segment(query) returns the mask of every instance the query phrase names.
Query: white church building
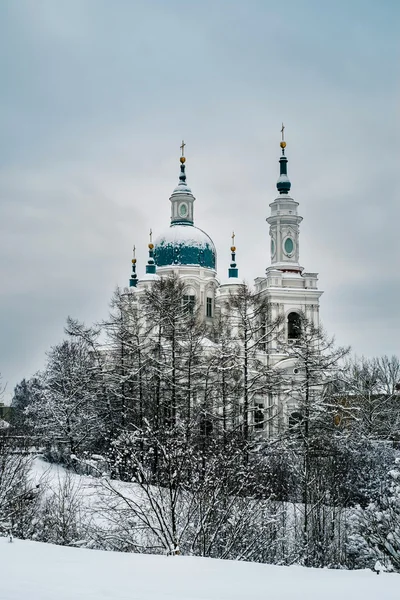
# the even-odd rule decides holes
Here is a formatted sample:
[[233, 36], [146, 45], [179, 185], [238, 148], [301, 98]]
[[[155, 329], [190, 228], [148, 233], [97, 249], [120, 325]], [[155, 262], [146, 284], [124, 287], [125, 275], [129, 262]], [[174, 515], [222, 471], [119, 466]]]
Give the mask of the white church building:
[[[243, 282], [240, 278], [235, 260], [236, 246], [231, 247], [232, 259], [227, 277], [219, 278], [216, 268], [217, 254], [215, 246], [208, 234], [194, 225], [194, 211], [195, 197], [187, 183], [185, 167], [186, 159], [183, 154], [184, 144], [181, 145], [182, 151], [179, 182], [170, 196], [171, 208], [171, 222], [167, 230], [149, 243], [149, 256], [145, 274], [139, 278], [136, 272], [136, 257], [132, 261], [132, 272], [129, 284], [130, 291], [139, 294], [157, 278], [174, 274], [184, 282], [185, 300], [197, 306], [205, 321], [211, 324], [214, 317], [224, 307], [229, 296], [236, 293]], [[323, 292], [318, 289], [318, 274], [304, 270], [300, 263], [300, 225], [302, 218], [298, 213], [299, 204], [290, 195], [291, 184], [287, 171], [286, 143], [282, 134], [279, 178], [277, 182], [277, 196], [270, 204], [270, 213], [266, 219], [269, 225], [271, 263], [263, 274], [255, 279], [254, 291], [269, 302], [271, 320], [280, 317], [283, 329], [282, 335], [289, 344], [299, 336], [301, 315], [316, 326], [319, 326], [319, 299]], [[297, 374], [296, 361], [281, 349], [278, 342], [268, 344], [268, 363], [287, 373]], [[274, 398], [264, 399], [256, 407], [265, 412], [273, 407], [281, 414], [280, 422], [288, 425], [289, 416], [296, 408], [278, 394]], [[266, 424], [264, 434], [268, 435], [273, 432]]]

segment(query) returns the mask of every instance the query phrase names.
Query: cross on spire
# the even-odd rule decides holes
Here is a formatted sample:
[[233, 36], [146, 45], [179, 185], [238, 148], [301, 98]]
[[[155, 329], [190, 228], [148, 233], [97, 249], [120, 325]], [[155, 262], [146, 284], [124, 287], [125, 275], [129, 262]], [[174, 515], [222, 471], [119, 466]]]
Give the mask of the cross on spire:
[[181, 151], [181, 156], [184, 157], [184, 149], [186, 145], [184, 141], [182, 139], [182, 143], [180, 147]]
[[283, 123], [282, 124], [281, 132], [282, 136], [282, 141], [284, 141], [284, 131], [285, 127]]
[[232, 237], [231, 235], [232, 241], [232, 246], [236, 245], [235, 244], [235, 234], [236, 233], [232, 232]]

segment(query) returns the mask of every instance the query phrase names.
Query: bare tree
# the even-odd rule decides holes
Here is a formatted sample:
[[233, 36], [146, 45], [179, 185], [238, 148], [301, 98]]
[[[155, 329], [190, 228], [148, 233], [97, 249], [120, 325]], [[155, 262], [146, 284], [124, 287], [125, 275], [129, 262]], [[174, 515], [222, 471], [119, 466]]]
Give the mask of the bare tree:
[[255, 407], [255, 400], [259, 398], [264, 399], [277, 387], [278, 372], [271, 368], [268, 356], [270, 343], [280, 335], [282, 318], [272, 319], [268, 299], [251, 291], [247, 285], [242, 285], [236, 293], [231, 295], [223, 313], [222, 321], [231, 333], [231, 337], [235, 341], [234, 354], [234, 360], [237, 374], [236, 397], [232, 400], [240, 406], [241, 414], [241, 425], [244, 442], [248, 441], [253, 430]]
[[383, 357], [370, 359], [364, 358], [354, 358], [349, 361], [341, 379], [337, 383], [337, 396], [340, 407], [340, 417], [344, 420], [343, 425], [353, 430], [354, 434], [364, 438], [379, 440], [398, 440], [400, 427], [400, 399], [398, 387], [400, 376], [400, 365], [398, 357]]
[[[256, 495], [249, 496], [249, 490], [253, 477], [251, 469], [244, 471], [241, 450], [233, 443], [221, 453], [214, 452], [204, 463], [194, 450], [189, 452], [184, 440], [179, 444], [172, 438], [161, 441], [158, 435], [151, 440], [152, 433], [149, 429], [146, 433], [151, 447], [157, 445], [160, 459], [159, 477], [155, 479], [151, 466], [138, 460], [138, 455], [135, 451], [136, 441], [132, 439], [131, 459], [135, 464], [136, 475], [130, 485], [104, 478], [100, 480], [101, 515], [110, 526], [103, 531], [107, 547], [120, 550], [161, 552], [172, 554], [178, 553], [247, 560], [261, 560], [272, 553], [272, 547], [280, 540], [275, 531], [276, 510], [268, 498], [264, 499]], [[131, 440], [125, 439], [121, 449], [122, 453]], [[199, 462], [202, 468], [195, 469]]]
[[335, 438], [335, 425], [336, 403], [330, 394], [330, 388], [326, 383], [337, 379], [345, 358], [349, 352], [348, 348], [335, 347], [333, 339], [328, 338], [324, 331], [302, 316], [301, 321], [300, 334], [294, 344], [287, 345], [287, 354], [295, 360], [297, 376], [289, 375], [285, 392], [291, 404], [296, 406], [296, 411], [289, 422], [288, 440], [296, 460], [301, 502], [303, 529], [303, 540], [302, 559], [306, 565], [317, 564], [324, 561], [319, 552], [326, 546], [325, 529], [322, 523], [326, 520], [325, 507], [331, 504], [331, 493], [321, 480], [322, 469], [326, 469], [325, 473], [332, 469], [336, 456]]
[[46, 485], [39, 511], [40, 524], [37, 528], [35, 539], [50, 543], [67, 546], [87, 545], [89, 537], [90, 521], [88, 517], [88, 511], [84, 504], [84, 499], [82, 486], [77, 476], [73, 476], [69, 471], [65, 471], [54, 480]]
[[35, 514], [40, 501], [41, 490], [40, 483], [34, 482], [30, 474], [32, 459], [25, 448], [21, 445], [21, 440], [16, 440], [8, 430], [2, 429], [0, 433], [0, 533], [9, 535], [11, 540], [13, 536], [24, 538], [32, 537], [35, 527]]

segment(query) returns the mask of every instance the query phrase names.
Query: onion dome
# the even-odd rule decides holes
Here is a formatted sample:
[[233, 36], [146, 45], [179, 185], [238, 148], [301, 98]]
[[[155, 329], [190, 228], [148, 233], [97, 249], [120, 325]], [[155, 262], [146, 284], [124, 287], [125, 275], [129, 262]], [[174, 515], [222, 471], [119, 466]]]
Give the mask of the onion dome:
[[136, 270], [136, 249], [134, 245], [133, 250], [132, 267], [132, 272], [131, 277], [129, 281], [129, 287], [136, 287], [137, 285], [138, 280]]
[[195, 199], [190, 188], [187, 184], [186, 179], [185, 165], [186, 159], [183, 155], [185, 145], [183, 141], [181, 146], [182, 154], [180, 161], [180, 170], [179, 183], [170, 196], [171, 208], [171, 225], [167, 231], [156, 239], [154, 249], [154, 259], [157, 267], [186, 265], [197, 266], [212, 269], [216, 269], [216, 251], [213, 241], [204, 231], [194, 226], [194, 203]]
[[149, 274], [154, 275], [156, 274], [156, 266], [154, 258], [154, 245], [152, 242], [152, 231], [150, 228], [150, 235], [149, 233], [150, 240], [148, 246], [149, 252], [149, 256], [148, 261], [146, 267], [146, 274], [149, 275]]
[[156, 272], [156, 264], [154, 258], [154, 245], [152, 241], [152, 231], [150, 228], [150, 237], [148, 245], [148, 260], [147, 262], [144, 276], [139, 279], [139, 284], [145, 284], [145, 282], [150, 282], [159, 279], [159, 277]]
[[185, 224], [172, 224], [166, 233], [159, 236], [155, 242], [155, 260], [157, 267], [180, 265], [194, 265], [212, 269], [216, 269], [216, 250], [213, 242], [209, 236], [202, 230], [193, 225]]
[[232, 236], [232, 244], [230, 249], [231, 251], [231, 260], [230, 267], [228, 271], [229, 280], [230, 279], [238, 278], [238, 270], [236, 260], [236, 252], [235, 239], [235, 235], [233, 231]]

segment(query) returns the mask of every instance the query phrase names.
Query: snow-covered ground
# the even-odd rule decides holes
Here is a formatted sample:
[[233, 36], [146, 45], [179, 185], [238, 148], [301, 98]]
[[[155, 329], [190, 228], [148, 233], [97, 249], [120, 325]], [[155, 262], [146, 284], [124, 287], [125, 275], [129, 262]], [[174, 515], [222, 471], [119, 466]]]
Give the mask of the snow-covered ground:
[[274, 600], [400, 600], [400, 576], [395, 574], [377, 574], [367, 571], [342, 571], [296, 567], [284, 567], [192, 557], [126, 554], [64, 547], [29, 541], [14, 540], [11, 544], [4, 538], [0, 538], [0, 600]]

